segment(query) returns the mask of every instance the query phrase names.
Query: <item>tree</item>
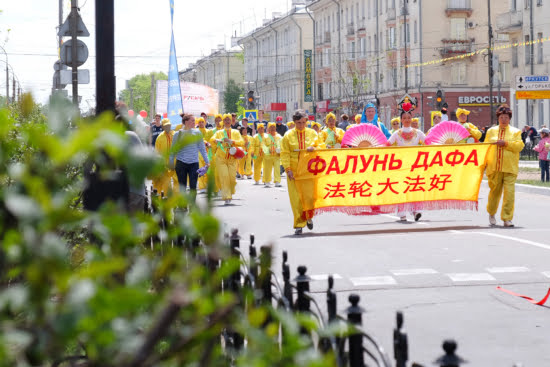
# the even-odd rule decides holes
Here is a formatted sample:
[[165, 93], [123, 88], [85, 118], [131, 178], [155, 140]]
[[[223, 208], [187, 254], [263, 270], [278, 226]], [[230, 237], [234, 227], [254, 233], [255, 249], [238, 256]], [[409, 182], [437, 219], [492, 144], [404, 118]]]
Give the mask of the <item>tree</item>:
[[233, 79], [230, 79], [226, 87], [224, 94], [224, 108], [227, 113], [234, 112], [238, 111], [238, 103], [240, 102], [240, 98], [244, 92], [243, 88], [238, 85]]
[[[129, 108], [135, 111], [145, 110], [151, 113], [150, 109], [151, 87], [151, 79], [153, 75], [156, 80], [167, 80], [168, 78], [166, 74], [162, 72], [152, 72], [149, 74], [140, 74], [133, 77], [128, 81], [128, 89], [125, 89], [120, 92], [119, 99], [127, 104]], [[131, 98], [130, 88], [133, 90], [133, 98]]]

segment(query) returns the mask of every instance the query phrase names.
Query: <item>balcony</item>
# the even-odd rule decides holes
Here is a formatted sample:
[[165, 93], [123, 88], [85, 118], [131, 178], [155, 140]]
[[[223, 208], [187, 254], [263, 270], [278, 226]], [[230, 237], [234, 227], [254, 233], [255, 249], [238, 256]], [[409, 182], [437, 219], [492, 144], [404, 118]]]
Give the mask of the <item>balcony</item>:
[[456, 13], [464, 14], [468, 17], [472, 16], [473, 10], [471, 6], [471, 0], [447, 0], [447, 7], [445, 11], [447, 16], [451, 16], [451, 14], [458, 14]]
[[475, 40], [473, 39], [442, 39], [443, 46], [440, 51], [442, 57], [450, 57], [468, 53], [472, 52], [473, 48], [472, 46]]
[[499, 33], [511, 33], [518, 32], [522, 30], [523, 22], [523, 11], [515, 11], [513, 12], [509, 12], [502, 14], [498, 15], [496, 19], [496, 31]]
[[355, 33], [355, 28], [353, 23], [349, 23], [347, 27], [347, 36], [353, 36]]

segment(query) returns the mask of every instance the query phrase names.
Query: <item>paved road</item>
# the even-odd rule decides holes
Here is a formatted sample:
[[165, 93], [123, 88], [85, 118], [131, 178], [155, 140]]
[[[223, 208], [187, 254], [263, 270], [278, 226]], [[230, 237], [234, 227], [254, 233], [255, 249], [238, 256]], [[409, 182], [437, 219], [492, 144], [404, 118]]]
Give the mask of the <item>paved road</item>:
[[[425, 212], [420, 222], [398, 223], [396, 216], [354, 217], [338, 214], [325, 214], [314, 219], [315, 228], [298, 237], [293, 235], [291, 214], [284, 178], [284, 188], [268, 188], [253, 185], [251, 180], [239, 180], [234, 205], [224, 207], [220, 201], [214, 211], [228, 227], [237, 227], [245, 238], [253, 232], [259, 245], [273, 243], [279, 260], [282, 250], [287, 250], [294, 278], [298, 264], [308, 265], [308, 274], [314, 278], [312, 289], [318, 297], [321, 307], [325, 308], [324, 293], [327, 274], [334, 274], [340, 313], [348, 306], [347, 297], [351, 292], [360, 294], [362, 306], [366, 309], [364, 325], [392, 354], [392, 331], [397, 310], [404, 310], [406, 330], [409, 336], [411, 360], [428, 365], [441, 353], [440, 343], [446, 338], [455, 338], [459, 344], [458, 353], [470, 362], [469, 366], [511, 366], [516, 362], [523, 362], [524, 366], [549, 366], [550, 310], [495, 289], [500, 285], [510, 290], [541, 299], [550, 286], [550, 252], [549, 197], [530, 193], [516, 193], [515, 229], [496, 228], [489, 228], [485, 208], [488, 189], [483, 183], [478, 212], [460, 211], [443, 211]], [[275, 269], [280, 269], [280, 262], [276, 262]]]

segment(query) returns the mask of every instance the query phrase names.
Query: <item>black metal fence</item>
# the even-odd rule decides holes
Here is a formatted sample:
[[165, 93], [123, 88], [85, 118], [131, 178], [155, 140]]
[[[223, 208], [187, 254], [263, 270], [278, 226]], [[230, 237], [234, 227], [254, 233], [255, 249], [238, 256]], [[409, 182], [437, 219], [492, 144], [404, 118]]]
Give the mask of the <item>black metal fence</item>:
[[536, 137], [531, 141], [525, 144], [525, 145], [523, 149], [520, 153], [520, 159], [523, 160], [533, 160], [538, 161], [539, 153], [534, 150], [534, 149], [538, 144], [540, 140], [540, 137]]

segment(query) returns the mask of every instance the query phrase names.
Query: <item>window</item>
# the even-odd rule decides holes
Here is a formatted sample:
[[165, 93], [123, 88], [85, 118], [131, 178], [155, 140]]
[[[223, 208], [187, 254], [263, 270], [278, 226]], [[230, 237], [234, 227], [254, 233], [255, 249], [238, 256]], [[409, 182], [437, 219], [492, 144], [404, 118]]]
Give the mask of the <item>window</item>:
[[466, 38], [466, 18], [452, 18], [450, 19], [451, 31], [451, 39], [456, 40], [465, 40]]
[[401, 41], [401, 45], [404, 46], [406, 41], [407, 46], [409, 43], [410, 45], [410, 26], [407, 22], [407, 24], [403, 24], [402, 28]]
[[507, 62], [501, 62], [499, 63], [499, 67], [500, 81], [503, 83], [508, 83], [510, 80], [510, 62], [506, 61]]
[[397, 72], [397, 68], [392, 68], [392, 70], [393, 88], [397, 88], [397, 76], [398, 76]]
[[371, 52], [372, 52], [371, 43], [371, 36], [368, 36], [367, 49], [368, 54], [369, 52], [369, 57]]
[[537, 45], [537, 62], [538, 64], [542, 64], [543, 62], [543, 45], [542, 41], [543, 35], [542, 33], [538, 33], [538, 41], [539, 43]]
[[[528, 65], [531, 63], [530, 57], [530, 53], [531, 47], [530, 45], [524, 48], [525, 56], [525, 64]], [[525, 39], [526, 44], [528, 43], [530, 39], [528, 34], [527, 36], [526, 34]]]
[[369, 20], [371, 17], [371, 0], [368, 0], [367, 7], [367, 16]]
[[541, 0], [537, 0], [537, 6], [542, 6], [543, 5], [543, 1]]
[[414, 24], [414, 43], [416, 44], [418, 41], [418, 33], [417, 26], [417, 22], [415, 19]]
[[361, 11], [362, 19], [365, 19], [365, 1], [362, 1], [361, 4]]
[[466, 84], [466, 64], [461, 62], [462, 63], [456, 63], [451, 66], [451, 83], [454, 84]]
[[360, 43], [361, 41], [361, 55], [364, 57], [366, 57], [366, 38], [361, 38]]
[[515, 12], [517, 9], [517, 0], [511, 0], [511, 12]]
[[538, 126], [540, 129], [540, 126], [544, 125], [544, 100], [539, 100], [538, 103], [538, 109], [539, 109], [538, 113], [539, 121], [539, 126]]
[[396, 46], [395, 27], [391, 27], [389, 30], [389, 48], [391, 49], [395, 49], [396, 47]]
[[350, 47], [351, 45], [350, 50], [350, 57], [351, 59], [355, 59], [355, 48], [356, 44], [355, 41], [352, 41]]
[[512, 49], [512, 66], [513, 68], [517, 68], [518, 66], [518, 50], [517, 43], [518, 43], [517, 39], [515, 39], [511, 41], [513, 46]]
[[322, 83], [318, 83], [318, 84], [317, 88], [318, 86], [317, 95], [319, 100], [323, 100], [324, 99], [323, 92], [323, 85]]
[[524, 0], [524, 5], [525, 9], [529, 9], [530, 7], [530, 0]]

